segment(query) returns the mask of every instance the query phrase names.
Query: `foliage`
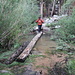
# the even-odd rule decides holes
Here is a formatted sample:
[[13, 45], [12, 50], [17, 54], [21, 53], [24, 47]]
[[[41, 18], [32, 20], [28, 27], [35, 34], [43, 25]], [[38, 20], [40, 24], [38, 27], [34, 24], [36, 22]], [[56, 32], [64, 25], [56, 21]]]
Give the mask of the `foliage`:
[[67, 68], [65, 67], [61, 67], [63, 66], [62, 62], [56, 62], [53, 68], [52, 69], [48, 69], [48, 75], [69, 75], [68, 71], [67, 73]]
[[15, 75], [12, 73], [0, 73], [0, 75]]
[[43, 55], [30, 55], [25, 61], [25, 63], [32, 63], [36, 60], [33, 60], [38, 57], [42, 57], [45, 58], [47, 56]]
[[70, 60], [69, 62], [68, 60], [67, 66], [68, 70], [66, 71], [70, 74], [68, 75], [75, 75], [75, 60]]
[[71, 47], [63, 41], [59, 39], [58, 42], [58, 47], [56, 47], [56, 50], [65, 50], [66, 51], [70, 49]]
[[72, 5], [75, 0], [67, 0], [63, 5], [61, 9], [61, 13], [63, 14], [66, 13], [64, 14], [69, 14], [69, 9], [70, 11], [72, 7], [73, 9], [73, 5]]
[[7, 59], [14, 51], [15, 50], [11, 51], [7, 51], [6, 53], [6, 51], [2, 53], [0, 53], [0, 59]]
[[11, 48], [11, 46], [14, 42], [14, 41], [18, 42], [18, 36], [20, 33], [25, 34], [28, 32], [31, 27], [34, 27], [30, 24], [38, 17], [38, 12], [37, 1], [35, 0], [0, 0], [0, 29], [1, 27], [0, 32], [0, 44], [2, 47], [3, 49], [5, 45], [5, 49], [7, 47]]
[[65, 17], [59, 20], [57, 24], [61, 26], [60, 28], [56, 30], [56, 33], [59, 37], [60, 38], [64, 40], [64, 41], [73, 42], [74, 44], [75, 40], [75, 31], [74, 33], [75, 27], [75, 20], [74, 22], [75, 14], [75, 7], [73, 7], [72, 11], [73, 9], [72, 15]]
[[[43, 55], [31, 55], [25, 60], [26, 61], [22, 63], [14, 61], [14, 62], [8, 65], [7, 65], [0, 63], [0, 69], [9, 68], [16, 66], [18, 66], [27, 65], [34, 62], [35, 60], [34, 59], [38, 57], [42, 57], [45, 58], [47, 56]], [[0, 59], [7, 59], [10, 54], [11, 56], [12, 51], [8, 51], [10, 52], [6, 52], [1, 55]]]
[[47, 75], [55, 75], [53, 74], [62, 75], [75, 75], [75, 60], [69, 60], [67, 63], [67, 65], [64, 63], [66, 66], [62, 67], [63, 63], [62, 65], [62, 62], [57, 62], [51, 70], [49, 68], [48, 72], [49, 70], [49, 74]]
[[14, 45], [14, 49], [15, 47], [16, 49], [21, 45], [19, 43], [15, 43]]

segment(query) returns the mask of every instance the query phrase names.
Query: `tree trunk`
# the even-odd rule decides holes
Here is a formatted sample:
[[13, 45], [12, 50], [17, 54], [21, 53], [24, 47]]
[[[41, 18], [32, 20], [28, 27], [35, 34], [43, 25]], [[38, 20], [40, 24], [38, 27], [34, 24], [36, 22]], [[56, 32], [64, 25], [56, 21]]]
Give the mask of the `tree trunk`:
[[59, 0], [59, 16], [61, 12], [61, 0]]
[[48, 6], [48, 18], [50, 15], [50, 3]]
[[11, 57], [10, 57], [6, 60], [5, 64], [10, 64], [14, 61], [16, 60], [16, 59], [23, 51], [27, 46], [29, 42], [25, 42], [16, 52], [11, 55]]
[[42, 33], [41, 31], [40, 33], [39, 33], [33, 38], [29, 44], [21, 54], [17, 59], [20, 61], [24, 61], [25, 59], [29, 54], [36, 43], [39, 38], [41, 37]]
[[43, 18], [43, 0], [41, 0], [40, 5], [40, 10], [41, 18]]
[[54, 12], [55, 4], [56, 0], [54, 0], [52, 9], [51, 16], [52, 17]]

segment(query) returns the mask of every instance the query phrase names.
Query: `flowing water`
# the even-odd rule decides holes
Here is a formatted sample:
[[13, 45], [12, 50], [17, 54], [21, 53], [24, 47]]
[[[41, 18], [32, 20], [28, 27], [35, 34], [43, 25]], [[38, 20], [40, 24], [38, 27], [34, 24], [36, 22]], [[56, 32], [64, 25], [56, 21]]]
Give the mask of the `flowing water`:
[[50, 35], [46, 34], [42, 35], [42, 36], [38, 41], [33, 49], [33, 50], [40, 51], [42, 53], [43, 53], [49, 50], [49, 51], [55, 49], [56, 45], [56, 43], [55, 42], [50, 40]]

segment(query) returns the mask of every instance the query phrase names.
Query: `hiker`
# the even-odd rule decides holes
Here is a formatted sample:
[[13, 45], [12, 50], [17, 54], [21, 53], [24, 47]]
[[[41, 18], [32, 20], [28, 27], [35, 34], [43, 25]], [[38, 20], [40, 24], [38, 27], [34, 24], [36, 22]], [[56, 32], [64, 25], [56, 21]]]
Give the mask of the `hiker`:
[[39, 33], [42, 29], [41, 30], [42, 26], [42, 22], [43, 24], [44, 22], [41, 18], [40, 16], [35, 22], [38, 24], [38, 31]]

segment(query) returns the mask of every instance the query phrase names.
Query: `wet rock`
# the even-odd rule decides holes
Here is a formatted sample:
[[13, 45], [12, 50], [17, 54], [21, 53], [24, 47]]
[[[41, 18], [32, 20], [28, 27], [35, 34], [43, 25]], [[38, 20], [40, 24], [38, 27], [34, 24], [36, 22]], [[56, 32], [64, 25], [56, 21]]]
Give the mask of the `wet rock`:
[[0, 73], [11, 73], [9, 71], [5, 70], [0, 70]]
[[31, 62], [28, 66], [27, 64], [26, 70], [31, 70], [31, 69], [33, 65]]
[[1, 63], [5, 64], [3, 63], [8, 59], [0, 59], [0, 63]]
[[37, 51], [37, 48], [34, 48], [32, 49]]
[[26, 71], [19, 75], [41, 75], [40, 72], [32, 71], [33, 70], [28, 70]]
[[22, 74], [25, 75], [36, 75], [36, 72], [35, 72], [31, 70], [27, 70], [27, 71]]
[[57, 57], [62, 57], [62, 54], [57, 54]]
[[46, 27], [43, 27], [43, 31], [48, 31], [46, 32], [50, 31], [50, 28]]
[[40, 72], [36, 72], [36, 75], [41, 75], [41, 73]]
[[36, 55], [40, 55], [42, 53], [39, 51], [32, 51], [32, 54]]
[[56, 28], [60, 28], [62, 26], [59, 25], [57, 26], [54, 27]]

